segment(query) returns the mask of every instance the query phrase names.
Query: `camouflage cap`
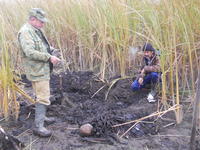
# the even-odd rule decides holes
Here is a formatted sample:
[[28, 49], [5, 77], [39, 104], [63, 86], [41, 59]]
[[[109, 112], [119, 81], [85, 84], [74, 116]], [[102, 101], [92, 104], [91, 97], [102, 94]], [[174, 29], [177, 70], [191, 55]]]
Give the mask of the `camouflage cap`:
[[45, 16], [45, 12], [40, 8], [32, 8], [29, 13], [29, 17], [35, 17], [39, 20], [43, 22], [48, 22], [48, 20]]

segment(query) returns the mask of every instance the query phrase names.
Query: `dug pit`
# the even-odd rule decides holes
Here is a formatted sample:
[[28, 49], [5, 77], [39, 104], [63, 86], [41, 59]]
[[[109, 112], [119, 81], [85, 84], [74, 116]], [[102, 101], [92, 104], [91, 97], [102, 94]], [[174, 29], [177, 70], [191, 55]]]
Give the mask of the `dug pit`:
[[[118, 149], [129, 149], [130, 145], [127, 140], [149, 137], [151, 135], [155, 135], [162, 130], [163, 122], [156, 116], [141, 120], [143, 121], [129, 123], [128, 122], [134, 121], [149, 115], [158, 110], [158, 103], [150, 103], [145, 99], [150, 89], [142, 89], [141, 91], [135, 92], [131, 91], [130, 87], [132, 80], [128, 78], [119, 80], [113, 84], [111, 81], [103, 81], [96, 76], [93, 72], [85, 71], [81, 71], [79, 72], [65, 72], [58, 74], [53, 74], [50, 81], [51, 91], [51, 99], [52, 105], [48, 106], [47, 116], [51, 116], [56, 117], [56, 123], [46, 126], [50, 129], [54, 131], [53, 136], [47, 139], [41, 139], [33, 135], [31, 130], [34, 120], [34, 105], [30, 105], [24, 101], [24, 98], [20, 97], [19, 101], [21, 102], [21, 111], [18, 123], [10, 121], [7, 127], [11, 133], [27, 144], [29, 148], [54, 150], [80, 149], [99, 149], [98, 144], [109, 145], [117, 145]], [[92, 133], [90, 136], [84, 136], [79, 133], [79, 127], [88, 123], [93, 126]], [[23, 78], [22, 82], [25, 82], [25, 88], [28, 93], [33, 96], [30, 82], [29, 82]], [[152, 147], [152, 145], [146, 141], [146, 145], [151, 145], [148, 147]], [[106, 146], [102, 149], [106, 150], [108, 146]], [[127, 123], [124, 125], [119, 125], [123, 123]], [[162, 145], [163, 147], [167, 147], [167, 145]], [[35, 143], [30, 146], [31, 142]], [[95, 144], [97, 146], [91, 146]], [[110, 146], [108, 149], [112, 149]]]

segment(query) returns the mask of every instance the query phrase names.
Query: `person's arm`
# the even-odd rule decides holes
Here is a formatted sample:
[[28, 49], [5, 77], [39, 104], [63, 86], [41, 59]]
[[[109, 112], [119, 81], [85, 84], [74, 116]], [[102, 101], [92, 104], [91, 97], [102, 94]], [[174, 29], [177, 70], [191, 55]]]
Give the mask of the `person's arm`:
[[142, 66], [139, 72], [139, 74], [138, 74], [136, 79], [139, 80], [140, 79], [141, 81], [140, 77], [141, 78], [143, 79], [145, 75], [145, 70], [144, 69], [146, 65], [145, 58], [143, 58], [141, 66]]
[[51, 46], [50, 45], [50, 50], [52, 55], [57, 57], [60, 58], [61, 56], [60, 50], [55, 48]]
[[145, 73], [144, 74], [144, 70], [143, 68], [141, 72], [138, 76], [138, 81], [141, 86], [142, 84], [144, 79]]
[[51, 55], [48, 53], [46, 53], [35, 50], [35, 44], [32, 38], [30, 33], [26, 32], [22, 32], [24, 33], [20, 33], [18, 38], [23, 51], [25, 55], [33, 60], [43, 61], [46, 62], [50, 59]]
[[160, 72], [161, 68], [160, 66], [160, 62], [158, 58], [156, 57], [153, 63], [154, 64], [150, 66], [146, 66], [142, 69], [144, 69], [144, 73], [155, 72]]

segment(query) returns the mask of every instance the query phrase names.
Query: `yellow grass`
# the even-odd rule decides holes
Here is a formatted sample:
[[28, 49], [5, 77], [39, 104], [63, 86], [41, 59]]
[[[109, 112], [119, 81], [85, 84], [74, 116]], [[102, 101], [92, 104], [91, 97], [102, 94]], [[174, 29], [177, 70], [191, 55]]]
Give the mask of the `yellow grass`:
[[[130, 46], [136, 47], [141, 46], [147, 41], [152, 43], [154, 47], [160, 49], [161, 55], [162, 83], [162, 102], [167, 104], [167, 99], [172, 99], [173, 104], [179, 104], [181, 100], [180, 98], [187, 94], [193, 94], [195, 87], [195, 83], [199, 66], [198, 60], [199, 40], [200, 30], [199, 26], [200, 22], [200, 0], [163, 0], [159, 3], [154, 3], [144, 0], [139, 1], [135, 0], [50, 0], [28, 0], [18, 0], [18, 1], [7, 3], [0, 2], [1, 8], [0, 12], [1, 30], [0, 36], [1, 50], [6, 49], [11, 56], [10, 66], [16, 70], [21, 71], [19, 52], [19, 48], [17, 44], [17, 33], [22, 24], [26, 22], [29, 9], [33, 7], [41, 7], [47, 12], [50, 22], [46, 25], [45, 30], [48, 38], [52, 45], [61, 50], [63, 59], [67, 61], [69, 65], [69, 70], [92, 70], [100, 75], [102, 79], [112, 76], [119, 73], [122, 77], [126, 76], [130, 69], [136, 70], [141, 61], [136, 56], [133, 61], [129, 55], [128, 50]], [[3, 85], [3, 77], [0, 81], [2, 88], [1, 91], [8, 92]], [[2, 63], [0, 73], [6, 72]], [[1, 105], [8, 105], [5, 103], [1, 101]], [[5, 43], [6, 47], [3, 46]]]

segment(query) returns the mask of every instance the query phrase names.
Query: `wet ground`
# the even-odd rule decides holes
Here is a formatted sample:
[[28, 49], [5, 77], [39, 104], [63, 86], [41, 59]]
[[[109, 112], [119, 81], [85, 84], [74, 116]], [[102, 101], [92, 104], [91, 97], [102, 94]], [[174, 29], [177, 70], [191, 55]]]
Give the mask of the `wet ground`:
[[[15, 136], [26, 145], [25, 149], [38, 150], [188, 150], [191, 131], [191, 124], [192, 120], [190, 107], [185, 103], [183, 104], [184, 108], [184, 119], [181, 124], [177, 125], [174, 116], [174, 112], [170, 112], [161, 117], [152, 117], [144, 120], [138, 123], [133, 127], [134, 123], [130, 123], [126, 125], [115, 127], [114, 126], [128, 121], [136, 120], [149, 115], [161, 108], [159, 101], [152, 104], [147, 102], [146, 97], [149, 91], [149, 88], [136, 92], [131, 91], [130, 86], [132, 79], [121, 79], [112, 84], [116, 77], [104, 82], [91, 72], [86, 72], [72, 72], [62, 73], [58, 75], [52, 75], [51, 80], [51, 100], [52, 104], [48, 108], [47, 115], [50, 116], [56, 117], [56, 123], [45, 126], [53, 131], [53, 135], [48, 138], [43, 138], [33, 135], [31, 128], [33, 124], [34, 116], [34, 106], [29, 104], [22, 97], [18, 97], [21, 102], [21, 111], [18, 123], [10, 120], [8, 123], [2, 122], [3, 127], [7, 129], [11, 134]], [[78, 128], [85, 123], [89, 123], [93, 125], [94, 129], [92, 135], [88, 137], [80, 136]], [[34, 97], [30, 83], [24, 79], [23, 82], [25, 82], [24, 87], [27, 92]], [[156, 98], [159, 99], [159, 94]]]

